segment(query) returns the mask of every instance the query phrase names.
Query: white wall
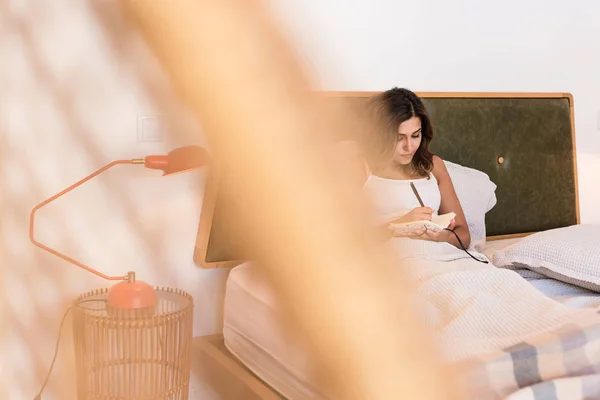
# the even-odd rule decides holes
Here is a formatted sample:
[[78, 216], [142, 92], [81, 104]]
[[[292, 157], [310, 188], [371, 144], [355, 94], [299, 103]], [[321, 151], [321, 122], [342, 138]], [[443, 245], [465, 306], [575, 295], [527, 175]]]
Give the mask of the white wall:
[[[91, 6], [78, 1], [44, 2], [32, 1], [5, 2], [0, 9], [0, 204], [3, 212], [0, 221], [0, 289], [5, 295], [0, 304], [0, 397], [6, 400], [32, 398], [42, 381], [51, 357], [61, 315], [71, 299], [83, 291], [104, 286], [104, 282], [33, 247], [27, 239], [28, 210], [35, 204], [111, 160], [163, 152], [179, 144], [192, 142], [195, 124], [182, 114], [162, 74], [135, 35], [123, 24], [113, 3]], [[600, 2], [544, 0], [510, 0], [498, 3], [465, 0], [404, 2], [396, 0], [282, 0], [271, 3], [322, 88], [336, 90], [381, 90], [397, 85], [420, 91], [570, 91], [575, 97], [582, 222], [600, 222], [600, 213], [595, 206], [600, 200], [594, 174], [600, 167], [600, 133], [597, 129], [599, 102], [594, 96], [600, 90], [599, 26]], [[199, 270], [191, 261], [201, 200], [203, 172], [160, 178], [157, 173], [125, 166], [92, 182], [40, 212], [38, 234], [42, 240], [112, 275], [135, 269], [143, 280], [187, 290], [195, 297], [196, 307], [194, 333], [199, 336], [220, 330], [220, 308], [226, 271]], [[170, 142], [140, 144], [137, 140], [137, 115], [174, 112]], [[72, 351], [68, 331], [51, 382], [69, 382], [66, 366]], [[2, 387], [10, 387], [10, 393], [1, 393]], [[194, 392], [201, 390], [195, 381]]]
[[[128, 159], [163, 153], [180, 144], [202, 143], [189, 116], [179, 110], [165, 78], [140, 41], [119, 17], [115, 2], [87, 2], [64, 0], [59, 2], [17, 1], [0, 4], [0, 204], [2, 208], [0, 246], [0, 397], [7, 400], [32, 399], [40, 387], [52, 357], [60, 320], [70, 301], [81, 293], [111, 284], [33, 246], [28, 239], [29, 212], [33, 206], [114, 159]], [[162, 178], [159, 172], [132, 166], [119, 166], [42, 209], [36, 221], [38, 239], [110, 275], [122, 275], [131, 269], [138, 272], [138, 278], [156, 285], [178, 287], [191, 293], [195, 300], [194, 335], [205, 335], [221, 330], [220, 307], [226, 270], [201, 270], [193, 264], [192, 257], [202, 198], [203, 171]], [[137, 117], [159, 114], [171, 114], [168, 142], [137, 142]], [[71, 324], [66, 327], [58, 361], [50, 383], [73, 382], [67, 368], [72, 362]], [[66, 393], [50, 392], [43, 398], [71, 399], [72, 390]], [[2, 394], [4, 386], [11, 391]]]

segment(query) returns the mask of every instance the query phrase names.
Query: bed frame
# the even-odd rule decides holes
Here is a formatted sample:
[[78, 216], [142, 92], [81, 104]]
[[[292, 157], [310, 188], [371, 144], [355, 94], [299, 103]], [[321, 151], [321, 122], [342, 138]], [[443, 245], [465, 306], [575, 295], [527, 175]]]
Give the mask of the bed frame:
[[[531, 233], [580, 223], [578, 192], [573, 97], [566, 93], [416, 93], [423, 99], [431, 118], [434, 129], [434, 139], [431, 146], [432, 152], [449, 161], [486, 172], [497, 186], [497, 205], [485, 216], [489, 240], [521, 237]], [[250, 371], [226, 349], [221, 334], [196, 338], [194, 344], [194, 373], [206, 384], [224, 399], [259, 399], [272, 400], [284, 398]], [[219, 197], [219, 184], [222, 177], [215, 172], [208, 175], [194, 255], [195, 263], [204, 268], [226, 268], [240, 264], [245, 257], [237, 253], [227, 231], [225, 209], [234, 205]], [[352, 106], [361, 107], [367, 98], [377, 92], [329, 92], [328, 97], [345, 101]]]
[[241, 363], [225, 346], [222, 334], [211, 335], [193, 338], [193, 345], [192, 369], [195, 375], [210, 387], [212, 391], [223, 399], [264, 400], [277, 400], [286, 399], [261, 380]]

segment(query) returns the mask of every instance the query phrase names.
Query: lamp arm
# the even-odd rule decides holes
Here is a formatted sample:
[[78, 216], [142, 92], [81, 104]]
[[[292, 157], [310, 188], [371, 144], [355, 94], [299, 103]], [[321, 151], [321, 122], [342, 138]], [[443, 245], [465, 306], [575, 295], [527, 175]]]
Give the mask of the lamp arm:
[[85, 270], [107, 280], [126, 280], [128, 276], [108, 276], [74, 259], [51, 248], [37, 241], [34, 236], [34, 229], [35, 213], [41, 208], [81, 185], [91, 179], [101, 174], [116, 165], [127, 164], [144, 164], [144, 159], [133, 159], [131, 160], [120, 160], [114, 161], [99, 169], [95, 172], [80, 180], [67, 188], [44, 201], [33, 208], [30, 214], [29, 236], [32, 243], [40, 248], [49, 252], [71, 263], [76, 265]]

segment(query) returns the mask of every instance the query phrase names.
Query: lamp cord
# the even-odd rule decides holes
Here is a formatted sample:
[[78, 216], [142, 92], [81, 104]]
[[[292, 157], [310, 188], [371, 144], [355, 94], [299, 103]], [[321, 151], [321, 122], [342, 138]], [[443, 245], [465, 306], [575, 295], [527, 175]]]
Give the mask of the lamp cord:
[[487, 264], [488, 263], [490, 263], [486, 260], [480, 259], [472, 255], [465, 247], [463, 243], [458, 235], [453, 229], [445, 228], [443, 229], [453, 233], [458, 241], [463, 251], [464, 251], [472, 258], [479, 262]]
[[42, 398], [41, 396], [43, 391], [47, 385], [52, 371], [54, 367], [57, 358], [60, 342], [62, 335], [62, 330], [67, 317], [69, 313], [73, 308], [76, 305], [87, 302], [97, 302], [99, 301], [104, 302], [104, 300], [92, 299], [87, 300], [83, 300], [78, 302], [74, 305], [69, 307], [64, 314], [61, 321], [58, 333], [58, 337], [56, 342], [55, 349], [52, 361], [45, 379], [43, 384], [40, 390], [36, 396], [35, 396], [34, 400], [41, 400]]
[[62, 318], [58, 333], [58, 339], [57, 339], [53, 358], [49, 369], [43, 384], [40, 390], [34, 399], [35, 400], [41, 400], [41, 395], [47, 384], [52, 371], [56, 361], [59, 348], [60, 341], [62, 333], [62, 329], [66, 320], [66, 318], [71, 310], [72, 310], [73, 306], [72, 306], [67, 309]]

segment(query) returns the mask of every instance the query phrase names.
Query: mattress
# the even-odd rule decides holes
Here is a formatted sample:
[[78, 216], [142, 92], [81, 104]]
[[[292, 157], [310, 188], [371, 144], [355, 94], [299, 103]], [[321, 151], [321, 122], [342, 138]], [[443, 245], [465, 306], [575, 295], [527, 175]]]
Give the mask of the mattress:
[[[260, 275], [260, 271], [248, 262], [232, 269], [227, 282], [224, 306], [224, 324], [223, 329], [224, 343], [232, 354], [261, 379], [290, 400], [327, 399], [325, 390], [316, 380], [305, 349], [291, 331], [286, 329], [285, 318], [275, 294]], [[537, 289], [548, 296], [571, 308], [595, 307], [600, 306], [600, 294], [557, 281], [529, 271], [517, 271]], [[505, 239], [488, 242], [481, 252], [491, 259], [495, 251], [515, 243], [518, 239]]]
[[244, 263], [232, 269], [227, 281], [224, 305], [224, 315], [223, 334], [225, 347], [249, 369], [262, 380], [289, 400], [327, 399], [323, 389], [318, 385], [306, 352], [298, 339], [291, 330], [286, 329], [285, 318], [275, 294], [260, 275], [260, 271], [249, 263]]

